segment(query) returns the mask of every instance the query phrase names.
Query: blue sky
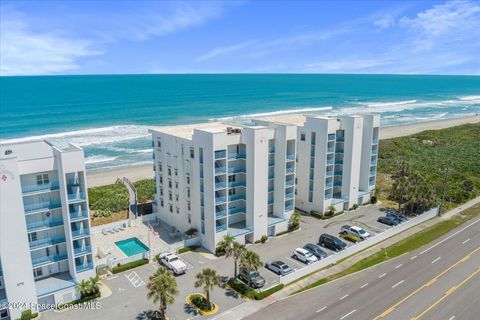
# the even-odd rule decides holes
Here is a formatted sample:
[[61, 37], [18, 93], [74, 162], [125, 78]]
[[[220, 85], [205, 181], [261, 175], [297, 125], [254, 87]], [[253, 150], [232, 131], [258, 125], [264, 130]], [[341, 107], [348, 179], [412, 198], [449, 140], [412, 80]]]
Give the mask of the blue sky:
[[0, 15], [0, 75], [157, 73], [359, 73], [480, 74], [480, 1], [285, 1], [216, 1], [212, 2], [148, 1], [2, 1]]

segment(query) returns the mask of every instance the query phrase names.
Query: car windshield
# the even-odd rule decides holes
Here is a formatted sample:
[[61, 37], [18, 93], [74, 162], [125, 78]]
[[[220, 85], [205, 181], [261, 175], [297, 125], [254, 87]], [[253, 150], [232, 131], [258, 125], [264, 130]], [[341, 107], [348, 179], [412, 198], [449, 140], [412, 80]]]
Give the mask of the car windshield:
[[288, 265], [285, 264], [280, 266], [282, 267], [280, 268], [284, 269], [288, 269], [289, 268]]
[[365, 230], [361, 229], [359, 229], [358, 232], [360, 234], [364, 234], [367, 232]]
[[305, 257], [309, 258], [310, 256], [311, 258], [312, 254], [311, 252], [306, 252], [305, 255]]
[[177, 261], [179, 259], [176, 257], [172, 257], [168, 260], [171, 262]]
[[342, 245], [342, 241], [338, 239], [336, 239], [334, 240], [337, 245]]

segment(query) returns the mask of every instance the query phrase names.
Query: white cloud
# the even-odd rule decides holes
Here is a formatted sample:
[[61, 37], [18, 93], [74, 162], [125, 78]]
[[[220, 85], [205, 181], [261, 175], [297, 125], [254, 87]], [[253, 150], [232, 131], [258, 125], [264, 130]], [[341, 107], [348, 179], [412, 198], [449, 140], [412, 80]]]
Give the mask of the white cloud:
[[373, 22], [375, 26], [379, 27], [380, 29], [384, 29], [395, 26], [396, 22], [396, 21], [395, 17], [388, 15], [378, 19]]
[[211, 59], [218, 56], [233, 52], [250, 46], [255, 43], [256, 43], [256, 40], [249, 40], [251, 41], [247, 41], [232, 45], [228, 46], [215, 48], [204, 54], [196, 58], [195, 61], [198, 62]]
[[373, 73], [380, 67], [387, 65], [390, 61], [379, 59], [339, 59], [335, 60], [327, 60], [306, 64], [303, 69], [303, 72], [312, 73], [343, 73], [348, 72], [350, 73], [365, 72], [368, 70]]
[[100, 54], [101, 52], [93, 49], [91, 42], [79, 39], [72, 39], [55, 32], [38, 33], [30, 30], [24, 22], [17, 18], [13, 20], [9, 19], [3, 19], [0, 23], [0, 30], [1, 34], [0, 41], [0, 75], [33, 75], [62, 73], [78, 69], [80, 66], [78, 62], [79, 58]]

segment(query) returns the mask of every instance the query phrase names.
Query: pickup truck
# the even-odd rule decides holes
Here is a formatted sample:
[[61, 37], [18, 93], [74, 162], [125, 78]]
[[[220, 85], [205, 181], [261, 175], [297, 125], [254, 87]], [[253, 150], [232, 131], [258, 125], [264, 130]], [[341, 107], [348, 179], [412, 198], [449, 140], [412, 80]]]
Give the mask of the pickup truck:
[[159, 258], [159, 262], [169, 269], [172, 270], [175, 275], [178, 275], [183, 274], [186, 272], [187, 268], [186, 264], [175, 255], [175, 254], [166, 252], [168, 253], [164, 253], [160, 254]]
[[349, 234], [353, 236], [356, 236], [363, 240], [367, 239], [371, 235], [362, 228], [355, 226], [344, 225], [343, 227], [342, 225], [341, 231], [340, 233], [345, 235]]

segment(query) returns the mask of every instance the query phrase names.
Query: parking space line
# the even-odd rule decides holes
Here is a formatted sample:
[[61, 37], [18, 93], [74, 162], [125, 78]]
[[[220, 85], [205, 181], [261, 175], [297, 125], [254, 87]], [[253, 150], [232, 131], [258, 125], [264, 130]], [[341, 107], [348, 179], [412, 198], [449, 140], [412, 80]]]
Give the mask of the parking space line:
[[436, 262], [442, 258], [440, 257], [439, 257], [435, 259], [431, 262], [432, 264]]
[[465, 244], [470, 241], [470, 238], [469, 238], [465, 240], [461, 243], [464, 244]]
[[139, 275], [134, 271], [129, 274], [124, 276], [129, 280], [129, 281], [133, 287], [137, 288], [143, 285], [145, 285], [145, 283]]
[[305, 264], [303, 264], [300, 262], [292, 258], [288, 257], [285, 258], [287, 259], [294, 263], [298, 266], [301, 267], [305, 267]]
[[409, 259], [412, 260], [413, 260], [417, 258], [417, 256], [414, 256]]
[[368, 287], [368, 283], [366, 283], [359, 288], [362, 289], [366, 287], [367, 285]]
[[403, 264], [400, 264], [396, 266], [395, 269], [397, 269], [403, 266]]
[[349, 316], [355, 312], [356, 312], [356, 309], [355, 309], [350, 312], [341, 317], [340, 320], [342, 320]]
[[350, 295], [347, 294], [345, 295], [338, 300], [342, 300], [348, 297]]
[[451, 320], [455, 319], [455, 316], [453, 316], [448, 319]]
[[320, 309], [315, 312], [318, 313], [322, 311], [328, 307], [326, 306], [325, 306]]
[[382, 278], [387, 275], [385, 274], [387, 273], [384, 273], [377, 278], [381, 278], [380, 279]]
[[394, 285], [393, 284], [392, 289], [396, 287], [404, 282], [404, 280], [402, 280], [400, 281]]

